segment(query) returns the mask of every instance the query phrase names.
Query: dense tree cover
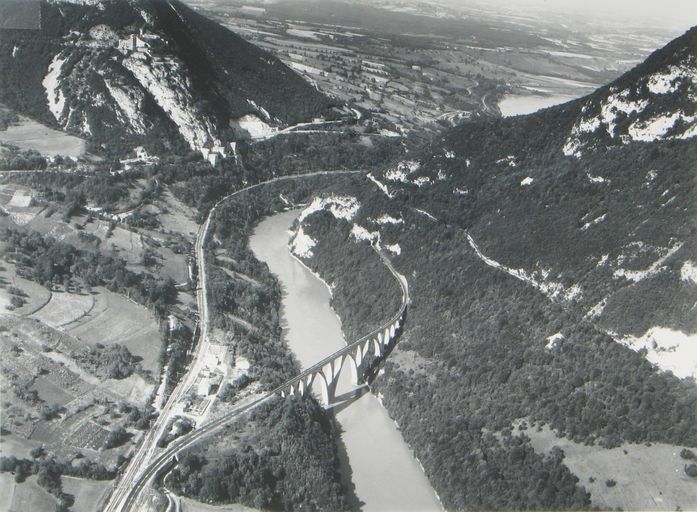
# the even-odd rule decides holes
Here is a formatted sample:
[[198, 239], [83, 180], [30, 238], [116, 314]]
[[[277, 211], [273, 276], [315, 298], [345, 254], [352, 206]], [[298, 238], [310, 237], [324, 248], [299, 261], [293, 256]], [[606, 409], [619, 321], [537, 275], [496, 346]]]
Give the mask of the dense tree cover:
[[[337, 283], [349, 276], [354, 285], [332, 295], [332, 307], [342, 312], [342, 327], [347, 339], [357, 339], [382, 325], [398, 311], [402, 302], [402, 291], [400, 286], [371, 246], [366, 242], [358, 243], [350, 233], [352, 224], [346, 223], [336, 224], [333, 215], [325, 210], [312, 215], [310, 224], [303, 230], [317, 242], [317, 247], [323, 257], [316, 268], [321, 269], [321, 275], [326, 282]], [[326, 265], [325, 262], [340, 262], [340, 265]], [[312, 260], [308, 261], [312, 267], [316, 263]], [[391, 254], [383, 249], [388, 256]]]
[[19, 118], [17, 114], [13, 111], [7, 108], [0, 104], [0, 131], [4, 131], [11, 125], [18, 122]]
[[10, 258], [17, 264], [19, 273], [48, 287], [56, 283], [62, 284], [73, 278], [77, 278], [90, 286], [103, 286], [111, 291], [127, 295], [136, 301], [153, 309], [160, 317], [164, 316], [168, 306], [176, 301], [177, 291], [171, 278], [159, 279], [145, 273], [136, 273], [127, 269], [125, 261], [95, 252], [80, 250], [69, 244], [55, 240], [49, 236], [42, 236], [34, 231], [25, 231], [7, 227], [2, 230], [2, 237], [6, 243], [5, 257]]
[[215, 202], [226, 195], [247, 185], [281, 176], [307, 173], [315, 171], [325, 171], [349, 169], [366, 170], [379, 168], [403, 153], [403, 148], [398, 139], [377, 139], [371, 147], [364, 146], [354, 135], [337, 133], [324, 135], [293, 135], [250, 144], [238, 143], [239, 159], [229, 158], [218, 163], [215, 169], [197, 155], [191, 154], [183, 158], [167, 157], [147, 171], [149, 176], [171, 185], [173, 193], [181, 200], [203, 212], [211, 208]]
[[240, 154], [245, 166], [257, 173], [269, 172], [273, 175], [281, 175], [330, 169], [376, 169], [386, 164], [403, 153], [402, 139], [398, 138], [384, 137], [369, 137], [370, 142], [366, 143], [361, 135], [350, 130], [326, 134], [296, 135], [279, 136], [264, 142], [240, 146]]
[[129, 440], [131, 436], [126, 430], [126, 429], [121, 426], [110, 431], [105, 439], [104, 444], [104, 449], [109, 449], [117, 447], [122, 445]]
[[[124, 176], [110, 175], [108, 169], [101, 167], [95, 169], [94, 173], [86, 174], [75, 174], [60, 172], [33, 173], [14, 177], [13, 181], [27, 186], [35, 190], [46, 200], [65, 204], [74, 213], [78, 213], [88, 202], [107, 211], [112, 211], [126, 208], [131, 205], [129, 192], [135, 185], [135, 179], [140, 176]], [[153, 178], [146, 181], [145, 188], [133, 200], [133, 204], [140, 204], [153, 198], [159, 193], [159, 188]]]
[[[488, 256], [513, 268], [544, 268], [567, 288], [579, 283], [583, 293], [570, 305], [580, 313], [587, 311], [604, 298], [609, 298], [599, 323], [612, 331], [642, 335], [651, 326], [664, 325], [691, 331], [697, 330], [697, 319], [690, 309], [694, 286], [680, 278], [680, 266], [695, 253], [695, 161], [694, 142], [688, 140], [634, 144], [587, 153], [582, 160], [563, 158], [560, 151], [553, 162], [522, 168], [483, 162], [490, 156], [478, 153], [462, 154], [471, 162], [465, 173], [462, 158], [428, 160], [417, 174], [433, 176], [442, 169], [450, 176], [449, 180], [434, 183], [428, 190], [419, 190], [414, 186], [404, 188], [392, 202], [395, 209], [414, 207], [426, 209], [443, 222], [467, 229]], [[655, 275], [636, 283], [630, 279], [618, 280], [613, 274], [618, 265], [631, 270], [644, 270], [661, 256], [661, 251], [679, 244], [680, 248], [666, 264], [670, 271]], [[534, 179], [533, 185], [523, 189], [519, 183], [528, 176]], [[599, 218], [603, 221], [589, 227], [583, 224]], [[600, 255], [606, 255], [607, 265], [599, 265]], [[523, 131], [505, 134], [520, 139]], [[453, 194], [454, 189], [469, 191], [466, 195]]]
[[[414, 215], [405, 217], [409, 235], [400, 239], [403, 254], [395, 259], [399, 271], [409, 276], [412, 298], [406, 330], [396, 350], [414, 351], [420, 364], [406, 369], [387, 361], [384, 374], [372, 385], [385, 396], [385, 403], [424, 466], [434, 486], [448, 508], [512, 508], [524, 503], [531, 508], [579, 508], [587, 504], [559, 460], [547, 460], [525, 448], [527, 455], [514, 466], [508, 461], [514, 441], [504, 443], [487, 438], [482, 432], [506, 430], [514, 419], [527, 416], [547, 423], [577, 441], [615, 446], [622, 441], [657, 441], [694, 445], [695, 415], [695, 385], [656, 370], [641, 355], [612, 341], [609, 337], [520, 281], [484, 265], [469, 247], [463, 232], [452, 227], [425, 225]], [[348, 332], [359, 332], [365, 320], [352, 312], [362, 308], [360, 281], [336, 270], [354, 264], [370, 269], [370, 260], [352, 261], [361, 254], [352, 248], [353, 240], [336, 249], [341, 228], [332, 223], [323, 230], [313, 216], [305, 230], [329, 241], [317, 245], [310, 265], [337, 284], [334, 303]], [[392, 280], [373, 272], [362, 279], [389, 289]], [[566, 336], [557, 349], [546, 350], [547, 337], [559, 331]], [[485, 459], [491, 478], [483, 478], [475, 462], [491, 450]], [[543, 485], [545, 466], [556, 477]], [[422, 251], [425, 239], [429, 250]]]
[[[340, 485], [339, 461], [334, 440], [336, 429], [332, 420], [312, 398], [294, 400], [290, 398], [281, 403], [275, 402], [256, 409], [248, 421], [255, 424], [250, 430], [242, 422], [233, 427], [243, 438], [241, 446], [215, 460], [208, 460], [197, 451], [181, 460], [166, 482], [180, 492], [204, 501], [223, 502], [240, 502], [251, 506], [281, 510], [347, 510], [347, 490]], [[348, 179], [338, 176], [321, 176], [265, 186], [239, 195], [220, 206], [213, 221], [211, 234], [207, 242], [206, 261], [209, 277], [209, 307], [211, 324], [227, 333], [235, 353], [250, 361], [250, 374], [223, 391], [228, 398], [255, 380], [268, 390], [298, 373], [299, 369], [281, 336], [280, 318], [281, 288], [266, 266], [256, 259], [248, 246], [248, 239], [258, 221], [263, 217], [287, 207], [286, 201], [296, 204], [307, 200], [311, 192], [326, 183]], [[224, 255], [225, 259], [216, 260], [215, 253]], [[223, 265], [230, 274], [222, 270]]]
[[169, 396], [179, 379], [186, 371], [186, 366], [190, 358], [190, 351], [193, 341], [193, 334], [190, 328], [185, 325], [181, 325], [176, 331], [170, 332], [166, 338], [166, 343], [162, 345], [160, 356], [160, 362], [162, 367], [166, 367], [165, 377], [166, 381], [164, 392], [165, 399]]
[[[331, 182], [344, 182], [352, 177], [327, 175], [299, 180], [288, 180], [249, 191], [221, 204], [217, 211], [206, 252], [209, 278], [209, 304], [212, 324], [229, 333], [234, 339], [236, 352], [250, 361], [252, 376], [269, 388], [273, 388], [295, 374], [298, 368], [282, 339], [279, 314], [282, 292], [280, 286], [274, 277], [269, 275], [267, 266], [256, 259], [248, 246], [248, 238], [252, 234], [255, 224], [265, 216], [288, 207], [280, 195], [288, 202], [296, 204], [307, 201], [312, 191]], [[218, 266], [248, 277], [248, 279], [234, 279]], [[218, 250], [227, 259], [217, 261], [212, 255]], [[236, 318], [253, 325], [253, 329], [249, 329], [239, 323]]]
[[246, 374], [241, 375], [243, 376], [238, 377], [235, 381], [226, 383], [218, 394], [218, 399], [222, 401], [232, 401], [235, 397], [238, 392], [244, 389], [253, 382], [253, 378]]
[[0, 170], [30, 170], [45, 169], [47, 166], [46, 158], [34, 150], [21, 150], [15, 146], [0, 145]]
[[[232, 425], [225, 437], [242, 436], [228, 451], [215, 457], [195, 452], [185, 454], [166, 479], [166, 483], [178, 493], [211, 503], [239, 503], [261, 509], [291, 511], [295, 510], [332, 511], [350, 510], [341, 484], [337, 463], [337, 450], [334, 438], [337, 433], [334, 424], [313, 398], [288, 398], [279, 404], [280, 399], [255, 409], [246, 422]], [[251, 429], [246, 426], [251, 423], [255, 426]]]
[[95, 346], [86, 346], [72, 353], [71, 356], [81, 366], [85, 368], [92, 373], [102, 379], [123, 379], [140, 370], [139, 359], [130, 352], [127, 347], [119, 343], [106, 346], [99, 344]]
[[[404, 219], [404, 226], [380, 226], [383, 243], [399, 242], [402, 255], [393, 257], [399, 271], [408, 277], [412, 296], [406, 328], [396, 350], [408, 352], [412, 364], [385, 362], [385, 373], [373, 383], [427, 472], [447, 508], [579, 508], [589, 504], [559, 457], [550, 459], [534, 453], [525, 442], [506, 434], [513, 420], [524, 416], [547, 424], [576, 441], [612, 447], [624, 442], [661, 442], [694, 446], [696, 392], [693, 382], [659, 371], [640, 354], [614, 341], [603, 329], [641, 334], [652, 325], [668, 325], [690, 333], [695, 330], [694, 286], [680, 277], [680, 267], [695, 252], [694, 173], [694, 140], [628, 144], [590, 152], [580, 160], [565, 158], [560, 150], [571, 127], [578, 104], [569, 104], [534, 116], [503, 120], [480, 120], [451, 131], [412, 157], [422, 164], [409, 178], [430, 177], [432, 185], [423, 187], [386, 181], [394, 197], [389, 200], [373, 185], [332, 187], [332, 192], [356, 196], [362, 205], [356, 222], [373, 230], [370, 220], [387, 211]], [[328, 216], [312, 215], [304, 229], [319, 241], [309, 265], [336, 284], [334, 303], [348, 332], [358, 332], [372, 317], [361, 296], [363, 281], [388, 289], [391, 280], [372, 269], [368, 252], [356, 250], [354, 240], [346, 240], [347, 225]], [[574, 301], [552, 301], [533, 287], [485, 264], [469, 245], [468, 232], [486, 255], [515, 269], [545, 269], [567, 288], [579, 282], [583, 293]], [[602, 253], [630, 269], [643, 270], [659, 257], [662, 249], [682, 244], [665, 270], [638, 283], [615, 278], [612, 267], [597, 264]], [[610, 297], [599, 321], [583, 320], [587, 311], [603, 297]], [[353, 264], [369, 273], [360, 278], [340, 272]], [[606, 213], [608, 218], [591, 229], [581, 229], [585, 222]], [[625, 246], [638, 239], [645, 250], [634, 255]], [[548, 346], [548, 337], [560, 332], [563, 337], [555, 346]], [[534, 178], [532, 187], [520, 187], [526, 176]], [[430, 212], [436, 220], [420, 215], [415, 208]], [[504, 432], [495, 441], [486, 432]], [[486, 471], [477, 465], [485, 453]], [[519, 459], [521, 441], [526, 455]]]

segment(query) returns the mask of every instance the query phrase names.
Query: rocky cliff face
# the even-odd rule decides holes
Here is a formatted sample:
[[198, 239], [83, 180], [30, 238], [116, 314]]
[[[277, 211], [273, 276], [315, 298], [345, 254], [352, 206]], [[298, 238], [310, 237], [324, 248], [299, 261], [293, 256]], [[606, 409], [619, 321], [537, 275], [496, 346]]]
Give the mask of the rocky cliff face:
[[187, 146], [194, 150], [223, 145], [236, 136], [230, 125], [243, 118], [267, 126], [279, 127], [326, 113], [331, 102], [275, 58], [174, 0], [52, 0], [41, 5], [41, 31], [2, 30], [0, 37], [0, 102], [66, 130], [108, 145], [163, 141], [166, 146]]

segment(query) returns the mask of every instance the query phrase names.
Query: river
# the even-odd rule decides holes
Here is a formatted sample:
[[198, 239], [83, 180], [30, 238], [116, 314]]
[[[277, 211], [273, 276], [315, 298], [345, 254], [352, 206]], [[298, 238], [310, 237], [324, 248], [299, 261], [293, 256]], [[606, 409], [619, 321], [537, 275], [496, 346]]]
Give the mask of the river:
[[[433, 490], [411, 450], [404, 441], [396, 425], [373, 394], [365, 392], [346, 406], [336, 408], [336, 417], [343, 430], [342, 439], [347, 455], [355, 491], [364, 511], [429, 511], [442, 510]], [[267, 263], [285, 289], [282, 306], [284, 321], [284, 337], [303, 367], [306, 368], [346, 345], [338, 317], [330, 306], [330, 293], [326, 285], [303, 265], [292, 257], [288, 249], [288, 229], [301, 211], [297, 210], [276, 214], [263, 220], [257, 227], [249, 243], [257, 258]], [[349, 368], [345, 365], [339, 380], [337, 396], [351, 389]]]
[[529, 114], [537, 111], [546, 108], [566, 102], [576, 98], [578, 96], [566, 95], [551, 95], [547, 96], [535, 95], [506, 95], [498, 104], [501, 114], [506, 117]]

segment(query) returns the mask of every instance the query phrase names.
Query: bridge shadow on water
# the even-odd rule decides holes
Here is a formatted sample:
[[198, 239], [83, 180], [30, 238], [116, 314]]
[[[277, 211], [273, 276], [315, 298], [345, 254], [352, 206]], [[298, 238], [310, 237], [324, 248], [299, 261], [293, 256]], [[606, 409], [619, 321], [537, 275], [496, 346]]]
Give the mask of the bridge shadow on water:
[[380, 370], [389, 356], [396, 346], [401, 334], [401, 327], [396, 330], [394, 338], [390, 344], [385, 347], [382, 355], [378, 357], [374, 357], [372, 361], [365, 369], [363, 375], [363, 383], [355, 388], [333, 397], [332, 402], [325, 410], [338, 414], [351, 405], [367, 393], [371, 392], [371, 385], [378, 376]]
[[337, 420], [335, 415], [332, 415], [331, 420], [338, 435], [334, 436], [337, 450], [337, 454], [339, 461], [339, 470], [341, 477], [341, 481], [346, 493], [346, 497], [351, 511], [361, 511], [366, 503], [358, 498], [353, 480], [353, 472], [351, 467], [347, 449], [344, 441], [342, 435], [344, 431], [340, 424]]
[[363, 384], [358, 387], [342, 394], [335, 396], [332, 403], [326, 410], [336, 414], [338, 414], [360, 398], [366, 393], [370, 392], [369, 386], [367, 384]]
[[342, 436], [343, 429], [337, 419], [337, 415], [350, 406], [366, 394], [371, 392], [370, 386], [377, 377], [384, 362], [396, 345], [402, 330], [398, 329], [392, 342], [386, 347], [381, 357], [374, 357], [373, 361], [368, 365], [363, 374], [363, 383], [353, 389], [333, 396], [331, 405], [327, 406], [326, 410], [331, 414], [331, 420], [339, 434], [335, 439], [342, 483], [345, 489], [350, 510], [361, 511], [366, 504], [357, 496], [353, 477], [353, 473], [345, 444]]

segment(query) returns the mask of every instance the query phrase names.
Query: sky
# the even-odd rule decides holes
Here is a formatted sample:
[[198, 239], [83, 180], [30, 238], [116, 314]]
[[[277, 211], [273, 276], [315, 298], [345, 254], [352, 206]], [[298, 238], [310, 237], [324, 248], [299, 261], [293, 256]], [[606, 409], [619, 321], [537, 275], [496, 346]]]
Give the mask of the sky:
[[[512, 10], [518, 10], [524, 12], [529, 9], [554, 12], [561, 14], [601, 17], [606, 19], [610, 18], [614, 21], [640, 22], [646, 25], [653, 25], [657, 28], [661, 27], [686, 29], [697, 24], [697, 0], [486, 0], [486, 4], [490, 7], [499, 6]], [[448, 4], [455, 6], [468, 4], [470, 0], [447, 0]]]

